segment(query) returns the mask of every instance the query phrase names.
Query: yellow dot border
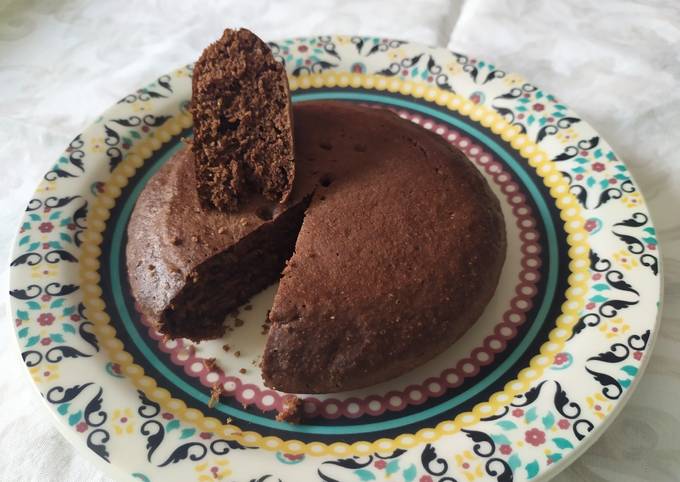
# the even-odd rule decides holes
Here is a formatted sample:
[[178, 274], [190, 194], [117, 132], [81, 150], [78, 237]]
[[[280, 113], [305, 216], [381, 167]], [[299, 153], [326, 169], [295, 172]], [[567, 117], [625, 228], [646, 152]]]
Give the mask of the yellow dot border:
[[80, 280], [87, 317], [94, 325], [93, 329], [101, 345], [112, 360], [120, 365], [123, 373], [154, 402], [186, 423], [196, 426], [202, 431], [213, 432], [248, 446], [294, 454], [345, 456], [360, 456], [375, 452], [384, 453], [428, 443], [471, 426], [510, 403], [515, 395], [525, 392], [533, 381], [538, 380], [570, 336], [585, 302], [588, 285], [589, 260], [587, 239], [581, 207], [569, 190], [568, 182], [556, 168], [546, 153], [527, 136], [491, 108], [474, 103], [460, 95], [442, 90], [425, 83], [375, 75], [340, 72], [326, 72], [298, 77], [289, 77], [290, 91], [319, 87], [352, 87], [399, 93], [433, 102], [465, 116], [486, 127], [506, 141], [523, 156], [543, 180], [560, 211], [567, 237], [570, 274], [565, 302], [547, 341], [540, 348], [540, 354], [533, 357], [528, 367], [521, 370], [516, 379], [507, 383], [502, 391], [494, 393], [487, 402], [477, 404], [471, 411], [458, 414], [453, 420], [443, 421], [433, 428], [424, 428], [413, 434], [402, 434], [393, 439], [382, 438], [374, 441], [362, 441], [349, 444], [342, 442], [327, 444], [319, 442], [304, 443], [298, 440], [284, 440], [250, 431], [244, 433], [236, 426], [205, 415], [199, 410], [187, 407], [184, 401], [172, 398], [170, 392], [157, 384], [156, 380], [146, 375], [143, 368], [136, 364], [117, 336], [103, 301], [99, 273], [102, 237], [110, 212], [128, 181], [152, 154], [173, 137], [192, 125], [191, 115], [184, 113], [170, 119], [150, 136], [136, 143], [111, 174], [102, 191], [91, 203], [84, 234], [80, 262]]

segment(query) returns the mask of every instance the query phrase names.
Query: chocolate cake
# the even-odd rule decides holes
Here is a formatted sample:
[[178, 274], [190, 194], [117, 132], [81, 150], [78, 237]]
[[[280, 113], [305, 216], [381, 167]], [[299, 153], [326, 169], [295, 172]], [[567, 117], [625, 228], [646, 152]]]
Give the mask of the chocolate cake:
[[463, 334], [478, 317], [493, 294], [505, 256], [505, 230], [499, 203], [482, 177], [464, 155], [437, 136], [387, 111], [338, 102], [307, 102], [294, 106], [296, 175], [294, 187], [285, 204], [255, 196], [242, 203], [238, 212], [223, 212], [205, 208], [192, 184], [195, 180], [192, 152], [185, 150], [177, 154], [151, 180], [139, 198], [128, 227], [127, 263], [132, 292], [142, 313], [158, 323], [160, 331], [172, 337], [185, 337], [197, 340], [221, 336], [224, 315], [282, 276], [270, 315], [271, 325], [262, 362], [264, 384], [282, 391], [298, 393], [333, 392], [361, 387], [391, 378], [435, 356]]
[[290, 107], [287, 78], [283, 65], [275, 60], [268, 46], [249, 30], [226, 30], [220, 39], [205, 49], [195, 65], [193, 74], [191, 111], [194, 123], [194, 141], [192, 146], [195, 162], [196, 184], [202, 205], [225, 211], [236, 210], [248, 194], [257, 193], [272, 201], [286, 201], [292, 189], [294, 170]]

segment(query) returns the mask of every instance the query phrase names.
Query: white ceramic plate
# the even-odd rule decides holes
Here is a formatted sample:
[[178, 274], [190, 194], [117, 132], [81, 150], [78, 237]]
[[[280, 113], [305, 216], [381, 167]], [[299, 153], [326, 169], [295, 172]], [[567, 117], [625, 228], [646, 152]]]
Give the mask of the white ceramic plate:
[[[306, 424], [291, 425], [274, 420], [282, 395], [263, 386], [256, 363], [264, 342], [261, 326], [274, 289], [259, 294], [239, 316], [245, 323], [221, 339], [194, 346], [182, 341], [165, 341], [138, 316], [127, 285], [124, 258], [125, 232], [131, 209], [145, 182], [180, 146], [180, 137], [190, 134], [191, 66], [180, 68], [119, 101], [73, 141], [39, 186], [27, 210], [13, 249], [11, 275], [11, 312], [25, 365], [64, 435], [116, 477], [146, 480], [363, 481], [374, 480], [437, 481], [546, 479], [568, 464], [599, 436], [629, 396], [646, 363], [657, 327], [661, 287], [656, 236], [643, 199], [622, 161], [591, 127], [556, 99], [520, 77], [463, 55], [386, 38], [324, 36], [271, 43], [272, 51], [287, 67], [294, 102], [332, 98], [386, 107], [440, 135], [465, 152], [485, 176], [503, 204], [509, 238], [508, 257], [496, 295], [478, 323], [450, 349], [423, 366], [390, 382], [354, 392], [305, 397]], [[212, 409], [207, 404], [212, 383], [222, 383], [225, 395]], [[216, 356], [219, 367], [210, 370], [201, 360]]]

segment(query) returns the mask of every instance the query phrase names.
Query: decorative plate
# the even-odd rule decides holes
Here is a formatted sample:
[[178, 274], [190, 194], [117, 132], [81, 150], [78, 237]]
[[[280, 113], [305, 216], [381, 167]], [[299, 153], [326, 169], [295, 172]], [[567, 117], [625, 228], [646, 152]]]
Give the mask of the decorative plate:
[[[25, 365], [64, 435], [116, 478], [145, 480], [338, 481], [402, 480], [407, 481], [544, 480], [558, 472], [593, 443], [623, 406], [645, 366], [657, 329], [661, 284], [657, 238], [643, 199], [627, 169], [607, 143], [587, 124], [556, 98], [516, 75], [464, 55], [392, 39], [340, 36], [323, 36], [270, 43], [273, 53], [288, 69], [293, 102], [332, 98], [387, 108], [441, 136], [465, 152], [485, 176], [502, 203], [508, 234], [508, 255], [494, 299], [476, 325], [460, 340], [432, 361], [392, 381], [354, 392], [305, 397], [306, 423], [297, 426], [274, 420], [283, 394], [264, 388], [256, 362], [264, 344], [263, 323], [275, 290], [260, 293], [231, 320], [225, 339], [194, 344], [165, 340], [137, 314], [127, 283], [124, 255], [127, 222], [138, 195], [150, 177], [181, 147], [181, 138], [191, 134], [189, 107], [192, 66], [182, 67], [123, 98], [74, 139], [42, 181], [27, 208], [11, 257], [11, 312]], [[222, 386], [223, 395], [218, 404], [210, 403], [211, 385]]]

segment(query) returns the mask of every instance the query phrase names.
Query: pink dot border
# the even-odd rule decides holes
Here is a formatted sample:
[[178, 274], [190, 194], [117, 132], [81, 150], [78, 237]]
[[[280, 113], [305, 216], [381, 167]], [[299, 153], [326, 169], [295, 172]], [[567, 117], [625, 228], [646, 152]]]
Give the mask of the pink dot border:
[[[341, 417], [356, 418], [365, 415], [377, 416], [389, 411], [398, 412], [410, 405], [422, 405], [428, 398], [442, 396], [447, 389], [459, 387], [466, 379], [476, 376], [482, 367], [490, 364], [495, 360], [495, 355], [504, 351], [508, 342], [517, 335], [517, 328], [526, 322], [526, 314], [533, 306], [532, 300], [538, 292], [537, 284], [540, 279], [540, 257], [541, 247], [535, 219], [524, 195], [510, 173], [486, 151], [470, 138], [459, 132], [421, 115], [404, 110], [390, 109], [401, 117], [409, 120], [441, 136], [454, 146], [465, 153], [470, 160], [492, 177], [511, 206], [520, 233], [522, 260], [518, 283], [515, 288], [515, 295], [512, 299], [500, 322], [494, 327], [493, 333], [484, 339], [481, 346], [474, 348], [467, 357], [460, 359], [454, 367], [445, 369], [438, 377], [429, 377], [419, 385], [413, 384], [400, 391], [390, 391], [383, 395], [370, 395], [363, 398], [352, 397], [342, 400], [335, 398], [321, 400], [313, 396], [304, 397], [304, 409], [307, 416], [334, 419]], [[219, 367], [209, 370], [195, 352], [194, 346], [182, 340], [165, 340], [146, 319], [142, 319], [148, 330], [149, 337], [156, 341], [160, 350], [168, 354], [175, 365], [181, 366], [189, 377], [198, 377], [203, 385], [209, 388], [217, 383], [223, 386], [223, 396], [233, 396], [245, 407], [255, 404], [262, 411], [282, 410], [284, 394], [249, 383], [245, 383], [238, 377], [225, 374]]]

